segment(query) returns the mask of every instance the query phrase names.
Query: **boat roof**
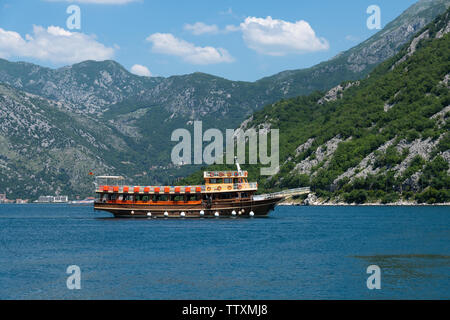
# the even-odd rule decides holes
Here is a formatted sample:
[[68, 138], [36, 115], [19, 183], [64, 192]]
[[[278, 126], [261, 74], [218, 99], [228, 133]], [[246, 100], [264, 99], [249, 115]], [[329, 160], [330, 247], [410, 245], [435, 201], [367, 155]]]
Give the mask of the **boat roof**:
[[248, 175], [248, 171], [244, 171], [240, 170], [242, 171], [204, 171], [204, 178], [217, 178], [215, 177], [224, 178], [239, 178], [244, 177], [245, 179]]

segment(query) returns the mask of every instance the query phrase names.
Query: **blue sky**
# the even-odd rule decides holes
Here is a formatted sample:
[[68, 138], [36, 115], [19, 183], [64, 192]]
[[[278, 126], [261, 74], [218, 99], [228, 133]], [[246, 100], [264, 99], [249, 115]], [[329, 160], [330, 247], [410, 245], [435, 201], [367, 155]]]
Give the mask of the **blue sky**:
[[[83, 0], [75, 1], [53, 0], [0, 0], [0, 57], [13, 61], [27, 61], [50, 67], [58, 67], [89, 59], [99, 60], [110, 59], [116, 60], [129, 70], [142, 75], [167, 76], [191, 73], [198, 71], [212, 74], [234, 80], [252, 81], [285, 70], [309, 67], [328, 59], [368, 38], [380, 30], [369, 30], [365, 22], [369, 16], [366, 12], [367, 7], [375, 4], [381, 8], [381, 28], [413, 4], [415, 0], [353, 0], [337, 1], [327, 0], [305, 1], [301, 0], [283, 1], [224, 0], [220, 1], [124, 0]], [[79, 6], [81, 14], [81, 29], [68, 29], [66, 21], [70, 14], [66, 13], [67, 7], [73, 4]], [[123, 2], [118, 4], [101, 2]]]

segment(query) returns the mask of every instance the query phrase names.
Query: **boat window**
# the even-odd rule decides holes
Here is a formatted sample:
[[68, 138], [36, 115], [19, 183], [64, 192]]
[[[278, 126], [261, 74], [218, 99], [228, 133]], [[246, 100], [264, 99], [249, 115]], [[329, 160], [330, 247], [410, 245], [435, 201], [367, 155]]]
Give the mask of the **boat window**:
[[232, 178], [224, 178], [224, 183], [228, 183], [226, 184], [232, 183]]
[[192, 194], [191, 195], [187, 195], [187, 201], [193, 201], [200, 200], [200, 195]]
[[133, 196], [129, 194], [125, 195], [124, 196], [124, 200], [127, 201], [132, 201], [133, 200]]
[[218, 184], [223, 183], [223, 179], [219, 178], [213, 178], [211, 179], [210, 180], [210, 184]]
[[204, 200], [208, 201], [208, 199], [212, 199], [213, 198], [213, 194], [204, 194], [202, 195], [203, 199]]
[[184, 196], [180, 195], [175, 195], [173, 196], [172, 197], [172, 201], [182, 201], [184, 200]]
[[168, 196], [166, 195], [157, 195], [156, 200], [157, 201], [168, 201]]
[[219, 199], [231, 199], [236, 197], [234, 193], [220, 193], [219, 195]]
[[143, 195], [141, 201], [143, 201], [148, 202], [149, 200], [149, 196], [148, 195], [144, 195], [144, 197]]

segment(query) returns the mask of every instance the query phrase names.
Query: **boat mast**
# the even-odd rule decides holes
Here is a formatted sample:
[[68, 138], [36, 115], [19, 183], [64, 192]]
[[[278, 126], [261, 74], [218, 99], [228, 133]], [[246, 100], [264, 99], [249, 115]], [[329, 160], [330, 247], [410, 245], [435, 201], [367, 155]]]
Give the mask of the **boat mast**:
[[234, 158], [236, 165], [238, 173], [239, 172], [241, 172], [241, 169], [239, 164], [237, 160], [237, 156], [235, 156]]

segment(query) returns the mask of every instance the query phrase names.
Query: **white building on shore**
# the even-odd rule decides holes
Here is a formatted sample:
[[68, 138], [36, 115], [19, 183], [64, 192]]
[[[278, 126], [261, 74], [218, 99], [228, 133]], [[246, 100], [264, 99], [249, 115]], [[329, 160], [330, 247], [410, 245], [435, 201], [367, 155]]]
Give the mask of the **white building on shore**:
[[68, 201], [68, 196], [63, 195], [59, 196], [52, 196], [46, 195], [48, 196], [41, 196], [34, 202], [39, 203], [67, 203]]

